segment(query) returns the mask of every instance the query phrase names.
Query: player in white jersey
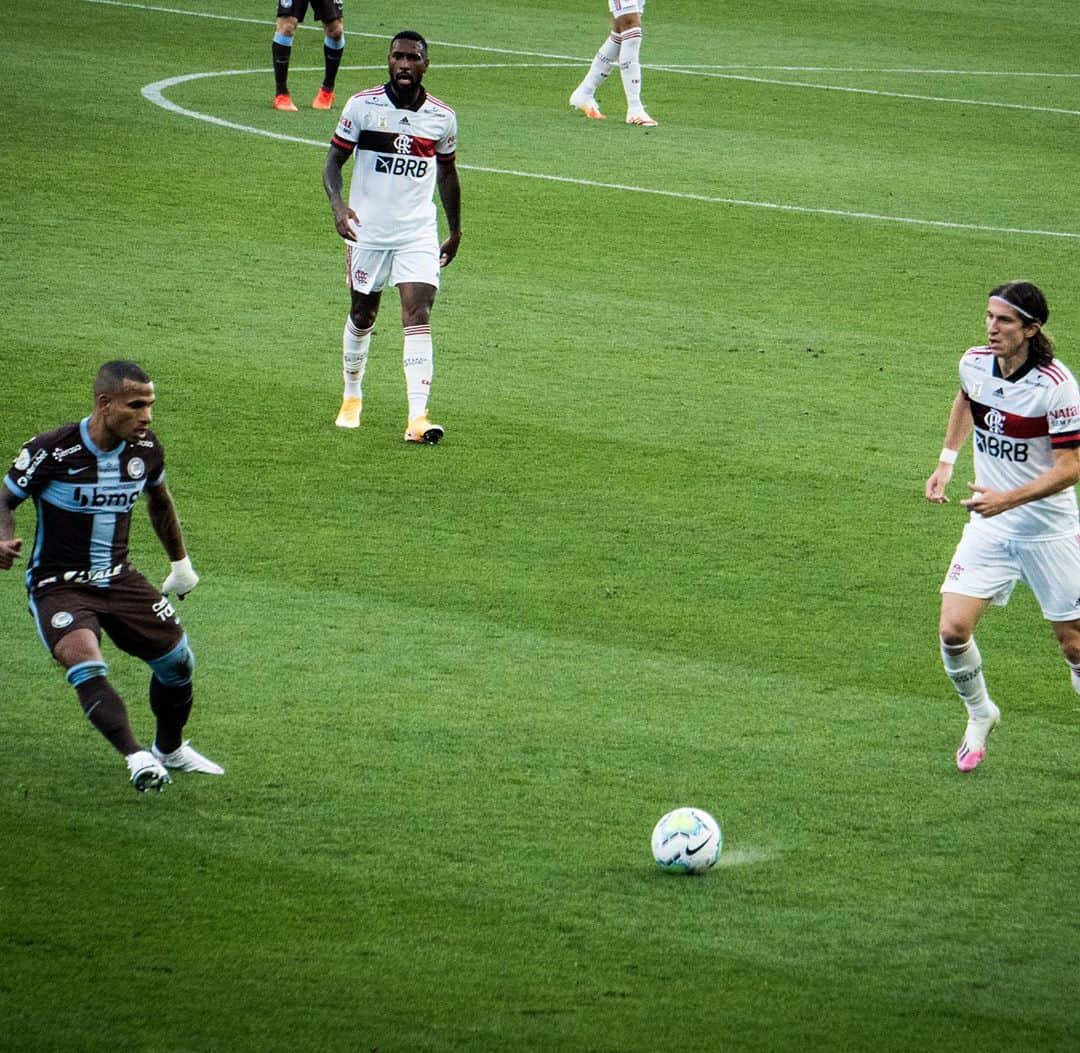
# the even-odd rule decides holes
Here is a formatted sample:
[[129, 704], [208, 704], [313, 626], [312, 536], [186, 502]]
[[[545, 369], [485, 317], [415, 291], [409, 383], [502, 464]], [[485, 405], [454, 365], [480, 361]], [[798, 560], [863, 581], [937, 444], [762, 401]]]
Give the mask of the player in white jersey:
[[941, 589], [940, 642], [944, 667], [966, 707], [969, 719], [955, 760], [960, 771], [973, 771], [985, 757], [987, 736], [1000, 722], [1000, 710], [988, 695], [974, 633], [988, 604], [1005, 605], [1018, 579], [1031, 587], [1070, 667], [1073, 687], [1080, 694], [1080, 523], [1074, 486], [1080, 479], [1080, 390], [1070, 370], [1054, 357], [1053, 343], [1042, 330], [1050, 314], [1042, 291], [1030, 282], [1009, 282], [990, 291], [987, 308], [987, 345], [968, 350], [960, 361], [961, 387], [952, 405], [938, 466], [925, 483], [926, 499], [943, 504], [960, 447], [974, 433], [975, 482], [967, 484], [971, 494], [961, 502], [971, 513]]
[[608, 4], [612, 19], [612, 28], [609, 36], [595, 57], [586, 76], [570, 96], [569, 104], [592, 119], [606, 119], [597, 104], [595, 93], [609, 75], [613, 67], [618, 64], [627, 105], [626, 123], [639, 126], [652, 127], [658, 124], [646, 111], [641, 100], [641, 76], [640, 51], [642, 40], [642, 20], [646, 0], [609, 0]]
[[[358, 428], [362, 407], [362, 382], [382, 292], [387, 284], [397, 287], [401, 303], [408, 412], [405, 442], [438, 443], [445, 430], [428, 419], [428, 398], [434, 370], [430, 315], [440, 281], [439, 272], [455, 258], [461, 241], [460, 188], [455, 162], [457, 128], [455, 111], [425, 91], [421, 80], [429, 64], [427, 43], [420, 34], [406, 30], [392, 38], [389, 55], [389, 82], [353, 96], [345, 106], [331, 143], [324, 170], [324, 183], [338, 233], [346, 242], [347, 280], [352, 294], [343, 340], [344, 398], [335, 423], [342, 428]], [[434, 193], [437, 188], [448, 226], [448, 236], [440, 247]], [[342, 195], [343, 165], [355, 158], [347, 204]]]

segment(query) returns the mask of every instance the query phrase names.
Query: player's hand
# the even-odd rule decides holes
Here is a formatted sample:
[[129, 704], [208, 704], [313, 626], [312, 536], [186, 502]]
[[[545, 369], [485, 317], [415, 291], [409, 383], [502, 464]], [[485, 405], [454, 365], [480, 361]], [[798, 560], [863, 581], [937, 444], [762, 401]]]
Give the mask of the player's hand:
[[14, 562], [20, 557], [22, 542], [20, 538], [12, 538], [12, 539], [0, 541], [0, 569], [6, 570], [11, 568]]
[[449, 234], [445, 242], [442, 243], [440, 250], [440, 267], [445, 267], [449, 265], [457, 254], [461, 238], [461, 230]]
[[977, 513], [984, 518], [989, 518], [1000, 514], [1013, 506], [1007, 493], [1000, 491], [984, 490], [975, 483], [968, 482], [968, 488], [971, 492], [970, 496], [959, 503], [966, 508]]
[[360, 225], [360, 220], [356, 213], [349, 207], [334, 208], [334, 216], [335, 228], [342, 238], [355, 242], [357, 239], [356, 230]]
[[196, 587], [200, 580], [198, 575], [194, 570], [189, 556], [185, 556], [182, 560], [171, 561], [171, 570], [162, 587], [162, 594], [167, 595], [171, 592], [175, 592], [178, 599], [182, 599]]
[[938, 468], [934, 471], [925, 484], [925, 496], [928, 501], [941, 504], [948, 503], [949, 499], [944, 492], [953, 475], [953, 466], [945, 464], [939, 464]]

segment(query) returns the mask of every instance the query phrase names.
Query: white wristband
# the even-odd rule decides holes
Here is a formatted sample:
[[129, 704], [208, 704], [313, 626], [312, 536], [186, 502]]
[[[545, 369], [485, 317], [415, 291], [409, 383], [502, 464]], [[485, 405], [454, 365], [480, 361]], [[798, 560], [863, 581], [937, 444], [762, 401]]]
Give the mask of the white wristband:
[[939, 462], [945, 463], [951, 465], [955, 464], [958, 458], [958, 451], [947, 447], [942, 449], [939, 458]]

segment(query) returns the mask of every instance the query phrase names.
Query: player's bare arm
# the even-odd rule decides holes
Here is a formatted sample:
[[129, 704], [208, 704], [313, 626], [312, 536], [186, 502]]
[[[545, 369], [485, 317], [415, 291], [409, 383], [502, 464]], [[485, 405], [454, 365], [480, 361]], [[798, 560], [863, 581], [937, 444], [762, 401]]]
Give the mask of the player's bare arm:
[[331, 144], [324, 168], [323, 183], [331, 206], [336, 230], [343, 239], [357, 241], [353, 223], [359, 225], [359, 218], [342, 197], [343, 177], [343, 167], [351, 156], [351, 152]]
[[148, 514], [152, 525], [170, 561], [182, 560], [186, 554], [181, 527], [173, 499], [166, 484], [154, 487], [147, 486], [144, 491], [147, 501]]
[[967, 484], [973, 495], [960, 502], [963, 506], [976, 512], [984, 518], [989, 518], [1024, 504], [1044, 498], [1075, 485], [1080, 479], [1080, 448], [1071, 448], [1054, 451], [1054, 465], [1026, 484], [1009, 491], [984, 490], [976, 483]]
[[[961, 449], [973, 430], [973, 425], [967, 399], [961, 390], [954, 399], [950, 412], [945, 434], [944, 449], [956, 451]], [[945, 490], [953, 476], [954, 464], [939, 460], [938, 465], [927, 481], [925, 487], [925, 498], [934, 503], [949, 503]]]
[[0, 569], [6, 570], [11, 568], [20, 555], [22, 542], [15, 534], [14, 509], [20, 501], [4, 487], [0, 484]]
[[437, 165], [437, 186], [440, 199], [447, 222], [449, 235], [440, 248], [440, 265], [445, 267], [455, 258], [460, 244], [461, 234], [461, 197], [459, 180], [454, 159], [439, 157]]
[[161, 590], [164, 595], [174, 591], [181, 600], [196, 587], [200, 579], [187, 555], [181, 527], [172, 497], [165, 484], [155, 487], [146, 486], [145, 492], [150, 521], [169, 558], [171, 568]]

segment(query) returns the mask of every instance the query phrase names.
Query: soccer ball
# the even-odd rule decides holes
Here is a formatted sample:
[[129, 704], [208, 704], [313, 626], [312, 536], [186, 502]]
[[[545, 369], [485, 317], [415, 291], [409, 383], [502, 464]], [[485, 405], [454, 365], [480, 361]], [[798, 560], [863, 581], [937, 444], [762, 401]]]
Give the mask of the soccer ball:
[[657, 864], [665, 871], [693, 874], [704, 873], [716, 863], [722, 847], [722, 833], [716, 821], [710, 814], [699, 808], [689, 807], [680, 807], [664, 815], [655, 826], [651, 840], [652, 853]]

